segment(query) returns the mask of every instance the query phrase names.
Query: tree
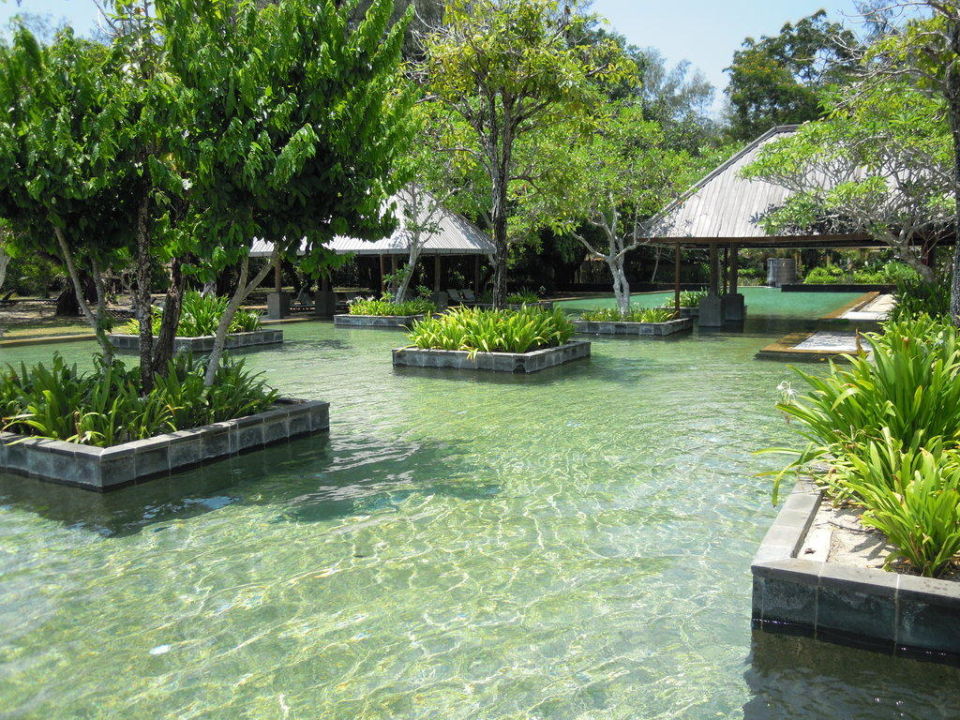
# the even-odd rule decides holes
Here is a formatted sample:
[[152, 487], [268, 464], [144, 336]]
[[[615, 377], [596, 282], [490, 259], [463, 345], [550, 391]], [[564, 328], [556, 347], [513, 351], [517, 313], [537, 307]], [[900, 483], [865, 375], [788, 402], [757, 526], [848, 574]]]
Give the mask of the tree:
[[571, 234], [594, 257], [604, 260], [611, 273], [615, 298], [621, 316], [626, 316], [630, 305], [630, 288], [625, 269], [628, 254], [646, 242], [643, 222], [686, 187], [694, 178], [696, 164], [686, 152], [668, 149], [662, 127], [657, 123], [643, 119], [643, 109], [623, 104], [608, 116], [599, 117], [592, 132], [577, 137], [575, 129], [567, 142], [555, 142], [558, 151], [553, 156], [556, 171], [550, 175], [553, 185], [540, 193], [541, 211], [556, 232]]
[[[56, 253], [66, 268], [85, 319], [93, 329], [108, 362], [114, 352], [107, 335], [109, 326], [102, 272], [116, 265], [129, 250], [129, 228], [125, 222], [131, 168], [120, 160], [122, 148], [115, 138], [122, 134], [125, 112], [122, 89], [117, 81], [116, 59], [107, 48], [78, 39], [67, 29], [51, 46], [41, 47], [29, 31], [20, 28], [11, 44], [0, 47], [0, 188], [0, 214], [15, 230], [7, 237], [20, 254], [49, 252], [45, 242], [52, 232], [56, 240]], [[84, 268], [93, 279], [96, 291], [95, 308], [86, 301], [80, 270]]]
[[731, 107], [731, 136], [741, 140], [751, 140], [776, 125], [799, 123], [821, 117], [820, 92], [829, 86], [848, 78], [856, 66], [856, 36], [840, 24], [829, 22], [825, 11], [821, 10], [795, 23], [786, 23], [778, 36], [762, 36], [758, 41], [748, 37], [734, 54], [733, 62], [726, 70], [730, 76], [727, 92]]
[[467, 154], [482, 168], [488, 183], [490, 224], [495, 245], [493, 306], [504, 307], [506, 296], [506, 273], [509, 248], [508, 225], [514, 184], [530, 182], [517, 168], [518, 146], [549, 126], [589, 115], [596, 92], [595, 80], [604, 75], [613, 78], [630, 70], [615, 42], [579, 43], [580, 28], [591, 19], [572, 11], [571, 6], [551, 0], [451, 0], [446, 9], [443, 24], [426, 36], [424, 61], [419, 65], [428, 99], [442, 104], [461, 120], [467, 132], [456, 150]]
[[933, 246], [953, 224], [951, 199], [955, 191], [950, 134], [942, 121], [943, 101], [920, 93], [904, 84], [890, 82], [867, 91], [846, 90], [844, 94], [856, 96], [856, 101], [834, 99], [830, 118], [801, 126], [796, 133], [762, 148], [757, 161], [743, 172], [745, 176], [766, 180], [791, 190], [792, 195], [784, 207], [775, 209], [764, 219], [770, 229], [818, 230], [827, 233], [860, 233], [883, 241], [927, 281], [933, 281], [933, 270], [924, 263], [925, 250]]
[[174, 147], [176, 163], [190, 177], [189, 202], [198, 209], [193, 234], [196, 256], [205, 258], [207, 275], [229, 266], [240, 266], [240, 278], [219, 325], [204, 382], [212, 384], [222, 353], [226, 335], [236, 309], [269, 272], [269, 263], [255, 272], [250, 267], [249, 248], [254, 237], [272, 241], [277, 255], [295, 256], [302, 243], [306, 254], [299, 262], [307, 272], [315, 273], [332, 259], [324, 244], [340, 233], [373, 240], [391, 232], [394, 223], [385, 202], [406, 178], [393, 171], [408, 143], [411, 96], [398, 82], [404, 24], [390, 25], [393, 0], [374, 0], [358, 24], [348, 23], [348, 6], [292, 0], [257, 8], [253, 4], [231, 0], [158, 0], [157, 6], [165, 43], [167, 71], [181, 87], [190, 138]]
[[[867, 9], [867, 18], [874, 18], [874, 25], [884, 21], [891, 7], [898, 8], [922, 6], [932, 11], [932, 17], [911, 20], [901, 32], [886, 31], [866, 52], [866, 87], [881, 85], [891, 80], [906, 80], [912, 87], [942, 100], [945, 105], [945, 114], [952, 144], [951, 172], [953, 205], [953, 232], [955, 240], [960, 237], [960, 4], [954, 0], [921, 0], [910, 2], [894, 0], [885, 6], [875, 3]], [[951, 295], [951, 313], [955, 323], [960, 325], [960, 242], [955, 242], [952, 266]]]

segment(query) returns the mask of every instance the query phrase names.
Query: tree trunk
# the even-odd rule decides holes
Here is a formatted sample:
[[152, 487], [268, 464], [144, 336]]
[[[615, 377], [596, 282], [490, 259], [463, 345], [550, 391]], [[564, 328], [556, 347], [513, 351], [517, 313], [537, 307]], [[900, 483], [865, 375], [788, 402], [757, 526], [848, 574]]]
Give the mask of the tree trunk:
[[[954, 325], [960, 325], [960, 68], [954, 60], [949, 66], [946, 79], [946, 95], [954, 154], [954, 249], [952, 263], [950, 312]], [[955, 56], [960, 52], [960, 21], [955, 15], [947, 17], [947, 32], [949, 36], [951, 49]]]
[[512, 138], [509, 118], [505, 115], [501, 139], [495, 133], [491, 140], [493, 151], [491, 157], [493, 169], [491, 219], [495, 249], [493, 285], [493, 309], [502, 309], [506, 307], [508, 244], [507, 226], [508, 212], [508, 187], [511, 169]]
[[4, 283], [8, 266], [11, 259], [10, 255], [7, 254], [1, 246], [0, 249], [0, 288], [2, 288]]
[[421, 249], [421, 240], [417, 232], [411, 238], [408, 259], [407, 263], [403, 270], [402, 276], [398, 284], [394, 298], [396, 303], [401, 303], [405, 301], [409, 287], [414, 274], [416, 265], [419, 260]]
[[[112, 360], [114, 349], [107, 336], [105, 324], [102, 324], [103, 317], [98, 318], [91, 309], [85, 298], [83, 285], [72, 254], [63, 232], [60, 228], [55, 227], [54, 231], [71, 281], [73, 285], [75, 298], [83, 316], [94, 332], [103, 354], [104, 358]], [[102, 311], [98, 307], [98, 316]]]
[[625, 317], [629, 311], [630, 303], [630, 287], [624, 269], [625, 264], [623, 255], [616, 254], [605, 258], [609, 268], [613, 277], [613, 288], [619, 313], [621, 318]]
[[656, 277], [658, 272], [661, 256], [661, 247], [656, 245], [655, 252], [655, 261], [653, 270], [651, 276], [651, 284], [656, 283]]
[[181, 313], [185, 279], [182, 269], [182, 261], [178, 258], [173, 258], [170, 267], [170, 281], [165, 298], [160, 330], [154, 347], [152, 359], [152, 371], [154, 375], [163, 372], [174, 355], [174, 343]]
[[152, 259], [148, 226], [149, 199], [145, 194], [140, 203], [137, 214], [136, 239], [137, 243], [134, 305], [135, 315], [139, 322], [139, 358], [141, 377], [141, 392], [145, 395], [153, 390], [153, 338], [152, 321], [151, 278]]
[[213, 347], [209, 356], [203, 384], [208, 387], [212, 386], [219, 368], [229, 328], [237, 310], [246, 298], [266, 277], [276, 262], [277, 250], [274, 249], [272, 257], [248, 284], [247, 280], [249, 269], [249, 256], [244, 256], [241, 264], [239, 281], [223, 315], [220, 319], [215, 336]]

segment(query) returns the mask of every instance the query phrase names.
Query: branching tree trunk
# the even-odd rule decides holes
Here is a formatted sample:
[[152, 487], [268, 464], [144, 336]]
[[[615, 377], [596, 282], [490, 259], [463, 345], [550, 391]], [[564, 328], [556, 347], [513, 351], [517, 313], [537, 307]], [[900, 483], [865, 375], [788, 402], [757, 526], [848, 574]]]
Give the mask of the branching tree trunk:
[[94, 265], [95, 280], [97, 287], [97, 299], [96, 310], [92, 309], [86, 299], [82, 282], [72, 252], [62, 229], [54, 226], [54, 232], [73, 287], [75, 296], [83, 316], [94, 332], [102, 350], [104, 361], [107, 365], [112, 363], [115, 349], [109, 339], [107, 332], [107, 321], [106, 302], [98, 266]]
[[574, 233], [575, 237], [583, 244], [592, 255], [605, 261], [611, 273], [613, 281], [613, 289], [619, 313], [622, 319], [630, 310], [630, 286], [626, 275], [625, 268], [627, 254], [641, 244], [639, 237], [639, 226], [635, 223], [632, 236], [626, 238], [621, 234], [620, 221], [620, 212], [614, 207], [610, 207], [607, 211], [588, 221], [590, 225], [597, 228], [602, 232], [607, 243], [606, 252], [600, 252], [581, 233]]
[[249, 255], [244, 255], [240, 268], [240, 275], [237, 285], [224, 313], [220, 319], [215, 336], [213, 347], [209, 356], [203, 383], [208, 387], [213, 385], [219, 367], [225, 344], [228, 331], [236, 312], [242, 303], [249, 295], [266, 277], [276, 262], [278, 252], [275, 248], [268, 263], [248, 282], [249, 268]]

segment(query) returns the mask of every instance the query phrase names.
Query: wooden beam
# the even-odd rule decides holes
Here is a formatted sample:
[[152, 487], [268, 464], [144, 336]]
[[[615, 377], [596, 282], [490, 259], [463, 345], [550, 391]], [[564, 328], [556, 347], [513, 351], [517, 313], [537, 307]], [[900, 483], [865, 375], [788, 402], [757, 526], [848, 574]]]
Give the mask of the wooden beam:
[[438, 253], [436, 256], [435, 254], [434, 273], [434, 288], [435, 292], [440, 292], [441, 288], [441, 257]]
[[385, 285], [384, 278], [386, 274], [385, 269], [385, 262], [384, 257], [381, 253], [379, 256], [380, 289], [381, 293], [383, 292]]

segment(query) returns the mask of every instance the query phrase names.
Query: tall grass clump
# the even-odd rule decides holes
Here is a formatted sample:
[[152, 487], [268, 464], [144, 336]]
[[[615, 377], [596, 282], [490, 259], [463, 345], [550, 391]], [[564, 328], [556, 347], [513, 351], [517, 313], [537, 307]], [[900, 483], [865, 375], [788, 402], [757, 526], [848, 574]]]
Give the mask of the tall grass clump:
[[676, 312], [671, 308], [636, 308], [632, 307], [622, 316], [617, 308], [603, 308], [585, 312], [580, 315], [580, 320], [598, 322], [626, 322], [649, 323], [661, 323], [676, 319]]
[[[225, 312], [230, 299], [220, 296], [205, 296], [196, 291], [187, 291], [183, 297], [181, 314], [176, 335], [182, 337], [193, 337], [210, 336], [215, 334], [221, 317]], [[228, 331], [232, 333], [243, 332], [254, 332], [260, 328], [260, 316], [257, 312], [241, 309], [236, 311]], [[118, 328], [119, 333], [135, 335], [139, 333], [139, 321], [133, 320]], [[159, 334], [161, 326], [163, 310], [154, 307], [152, 316], [153, 334]]]
[[415, 323], [408, 335], [413, 346], [424, 349], [458, 350], [473, 352], [503, 352], [522, 353], [537, 349], [562, 345], [569, 341], [574, 333], [574, 326], [563, 311], [557, 309], [550, 311], [526, 306], [518, 311], [469, 308], [455, 308], [440, 316], [427, 318]]
[[436, 305], [428, 299], [419, 298], [399, 303], [393, 301], [387, 298], [378, 299], [372, 298], [357, 298], [349, 303], [349, 314], [354, 315], [387, 316], [395, 316], [426, 315], [436, 313]]
[[219, 369], [213, 387], [204, 387], [205, 363], [181, 354], [168, 364], [166, 371], [157, 375], [154, 390], [141, 396], [140, 368], [127, 368], [119, 361], [108, 364], [98, 360], [93, 372], [79, 372], [76, 365], [68, 365], [58, 353], [49, 365], [8, 367], [0, 372], [0, 428], [22, 435], [43, 437], [104, 447], [262, 412], [274, 404], [279, 396], [256, 375], [245, 370], [243, 361], [224, 363]]
[[904, 561], [922, 575], [937, 576], [956, 563], [960, 549], [960, 348], [955, 327], [925, 315], [885, 324], [883, 333], [865, 336], [873, 355], [849, 356], [849, 368], [833, 366], [825, 377], [797, 371], [810, 390], [799, 397], [793, 394], [777, 407], [796, 423], [797, 432], [808, 442], [802, 449], [777, 449], [795, 456], [792, 462], [775, 476], [774, 499], [784, 477], [808, 472], [813, 461], [827, 462], [830, 470], [818, 476], [821, 486], [834, 501], [863, 507], [863, 524], [881, 530], [896, 549], [887, 562]]

